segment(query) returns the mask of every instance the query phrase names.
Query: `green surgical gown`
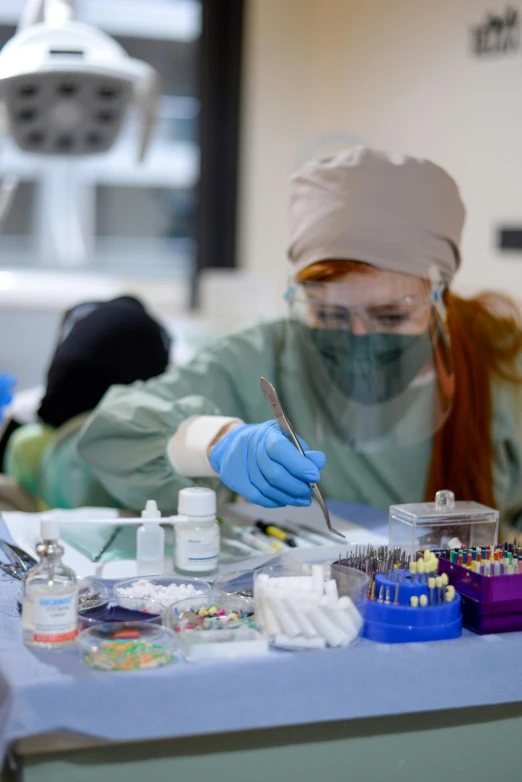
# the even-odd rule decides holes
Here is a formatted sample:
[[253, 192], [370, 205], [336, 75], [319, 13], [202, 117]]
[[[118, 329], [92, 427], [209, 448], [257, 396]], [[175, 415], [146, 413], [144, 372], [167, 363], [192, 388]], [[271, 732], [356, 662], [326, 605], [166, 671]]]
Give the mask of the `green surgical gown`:
[[[422, 501], [430, 462], [431, 440], [398, 448], [392, 445], [365, 453], [357, 452], [332, 430], [318, 429], [320, 419], [308, 400], [306, 375], [289, 346], [287, 321], [281, 319], [247, 328], [226, 337], [199, 353], [191, 362], [180, 368], [171, 368], [160, 377], [128, 386], [113, 386], [90, 416], [77, 418], [55, 432], [49, 443], [48, 429], [37, 469], [27, 472], [19, 444], [23, 434], [14, 433], [8, 456], [8, 470], [16, 479], [49, 506], [108, 505], [141, 510], [149, 498], [155, 498], [162, 512], [176, 512], [178, 490], [195, 484], [216, 487], [225, 498], [227, 492], [217, 479], [187, 479], [175, 473], [166, 455], [166, 445], [181, 423], [193, 415], [222, 415], [238, 417], [251, 424], [272, 418], [258, 383], [262, 375], [272, 381], [297, 433], [313, 448], [323, 449], [328, 462], [321, 475], [321, 487], [327, 499], [367, 503], [385, 509], [391, 504]], [[500, 380], [493, 387], [493, 466], [495, 497], [504, 520], [515, 524], [522, 515], [522, 430], [519, 411], [520, 391]]]

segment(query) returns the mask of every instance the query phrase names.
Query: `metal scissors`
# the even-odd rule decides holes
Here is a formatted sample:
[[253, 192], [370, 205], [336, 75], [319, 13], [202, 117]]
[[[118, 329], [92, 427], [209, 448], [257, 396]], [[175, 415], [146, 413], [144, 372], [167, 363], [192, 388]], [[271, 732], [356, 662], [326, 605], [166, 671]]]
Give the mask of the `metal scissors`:
[[[260, 382], [263, 394], [270, 407], [275, 418], [279, 424], [282, 431], [293, 443], [302, 455], [306, 455], [292, 426], [282, 407], [275, 390], [271, 383], [262, 377]], [[317, 483], [310, 483], [310, 487], [320, 506], [324, 516], [327, 527], [333, 533], [341, 537], [346, 538], [343, 534], [334, 529], [331, 524], [328, 510], [323, 496]]]

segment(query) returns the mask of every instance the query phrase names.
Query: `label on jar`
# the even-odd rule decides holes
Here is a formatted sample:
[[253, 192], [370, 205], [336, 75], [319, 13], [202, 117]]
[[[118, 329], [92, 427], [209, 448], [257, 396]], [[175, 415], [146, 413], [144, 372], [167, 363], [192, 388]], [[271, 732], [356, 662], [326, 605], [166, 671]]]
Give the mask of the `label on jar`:
[[77, 591], [64, 594], [60, 593], [53, 595], [51, 591], [47, 591], [46, 594], [34, 594], [34, 641], [46, 643], [61, 643], [74, 640], [78, 634], [77, 607]]
[[210, 572], [217, 568], [220, 544], [220, 532], [217, 524], [211, 524], [207, 526], [195, 526], [184, 524], [176, 527], [176, 567], [182, 570], [194, 572]]

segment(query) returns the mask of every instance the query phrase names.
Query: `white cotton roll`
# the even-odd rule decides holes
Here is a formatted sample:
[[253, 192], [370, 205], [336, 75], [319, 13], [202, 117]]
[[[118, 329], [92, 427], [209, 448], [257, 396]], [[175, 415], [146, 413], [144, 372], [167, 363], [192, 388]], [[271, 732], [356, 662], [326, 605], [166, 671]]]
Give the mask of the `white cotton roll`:
[[265, 594], [268, 594], [278, 598], [283, 598], [290, 599], [298, 605], [318, 605], [321, 599], [321, 597], [312, 592], [295, 589], [274, 589], [270, 583], [269, 588], [265, 589]]
[[324, 611], [328, 617], [347, 637], [347, 644], [351, 643], [359, 636], [359, 628], [354, 623], [350, 615], [343, 609], [327, 607]]
[[317, 594], [324, 595], [324, 573], [322, 565], [312, 565], [313, 591]]
[[256, 619], [258, 626], [267, 632], [266, 624], [266, 620], [263, 609], [264, 608], [263, 604], [264, 602], [262, 598], [257, 600], [255, 606]]
[[327, 607], [331, 607], [335, 608], [338, 604], [338, 600], [337, 600], [332, 596], [325, 595], [319, 600], [319, 605], [324, 608]]
[[347, 596], [344, 596], [339, 599], [339, 604], [338, 604], [340, 608], [347, 611], [356, 627], [357, 627], [359, 631], [363, 624], [363, 618], [360, 612], [355, 605], [351, 598]]
[[307, 638], [313, 638], [318, 637], [314, 627], [306, 615], [303, 606], [298, 607], [294, 602], [287, 598], [283, 598], [282, 601], [288, 613], [292, 615], [294, 619], [300, 627], [301, 634]]
[[335, 580], [331, 579], [326, 581], [324, 587], [325, 594], [329, 597], [333, 598], [337, 601], [339, 598], [337, 584]]
[[300, 625], [295, 620], [291, 613], [287, 611], [281, 599], [267, 595], [265, 599], [274, 615], [280, 628], [280, 632], [291, 637], [299, 635], [301, 631]]
[[307, 610], [307, 615], [319, 635], [323, 637], [329, 646], [334, 647], [344, 646], [348, 644], [348, 636], [333, 623], [322, 608]]
[[286, 589], [291, 588], [299, 590], [308, 591], [312, 589], [313, 585], [312, 577], [308, 576], [287, 576], [281, 577], [273, 578], [274, 586]]
[[270, 577], [266, 574], [260, 574], [254, 577], [254, 587], [253, 598], [257, 601], [258, 596], [264, 589], [270, 581]]
[[290, 638], [287, 636], [281, 634], [276, 636], [273, 643], [278, 647], [290, 650], [317, 649], [323, 649], [327, 646], [325, 640], [321, 637], [316, 637], [311, 639], [302, 637]]
[[256, 610], [261, 602], [261, 610], [265, 621], [264, 628], [265, 631], [268, 635], [273, 636], [283, 631], [282, 630], [267, 598], [266, 594], [261, 594], [256, 602]]

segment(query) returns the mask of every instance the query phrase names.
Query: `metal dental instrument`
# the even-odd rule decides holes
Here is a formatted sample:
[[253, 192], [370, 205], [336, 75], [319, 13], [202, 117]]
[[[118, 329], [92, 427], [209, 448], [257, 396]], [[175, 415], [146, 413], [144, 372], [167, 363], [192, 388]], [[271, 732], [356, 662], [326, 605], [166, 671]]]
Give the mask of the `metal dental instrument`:
[[19, 554], [18, 551], [5, 541], [0, 541], [0, 550], [7, 556], [9, 565], [13, 568], [22, 573], [27, 572], [33, 565], [28, 563], [27, 557], [22, 558]]
[[8, 546], [9, 549], [16, 554], [26, 563], [30, 566], [38, 564], [38, 560], [24, 550], [18, 547], [12, 543], [6, 543], [5, 541], [1, 541], [2, 546]]
[[[306, 455], [292, 426], [281, 405], [276, 392], [271, 383], [262, 377], [260, 382], [263, 394], [271, 409], [273, 414], [279, 425], [283, 433], [288, 437], [303, 456]], [[327, 527], [333, 533], [345, 539], [345, 535], [334, 529], [331, 524], [328, 510], [325, 501], [317, 483], [310, 483], [310, 487], [320, 506], [324, 516]]]

